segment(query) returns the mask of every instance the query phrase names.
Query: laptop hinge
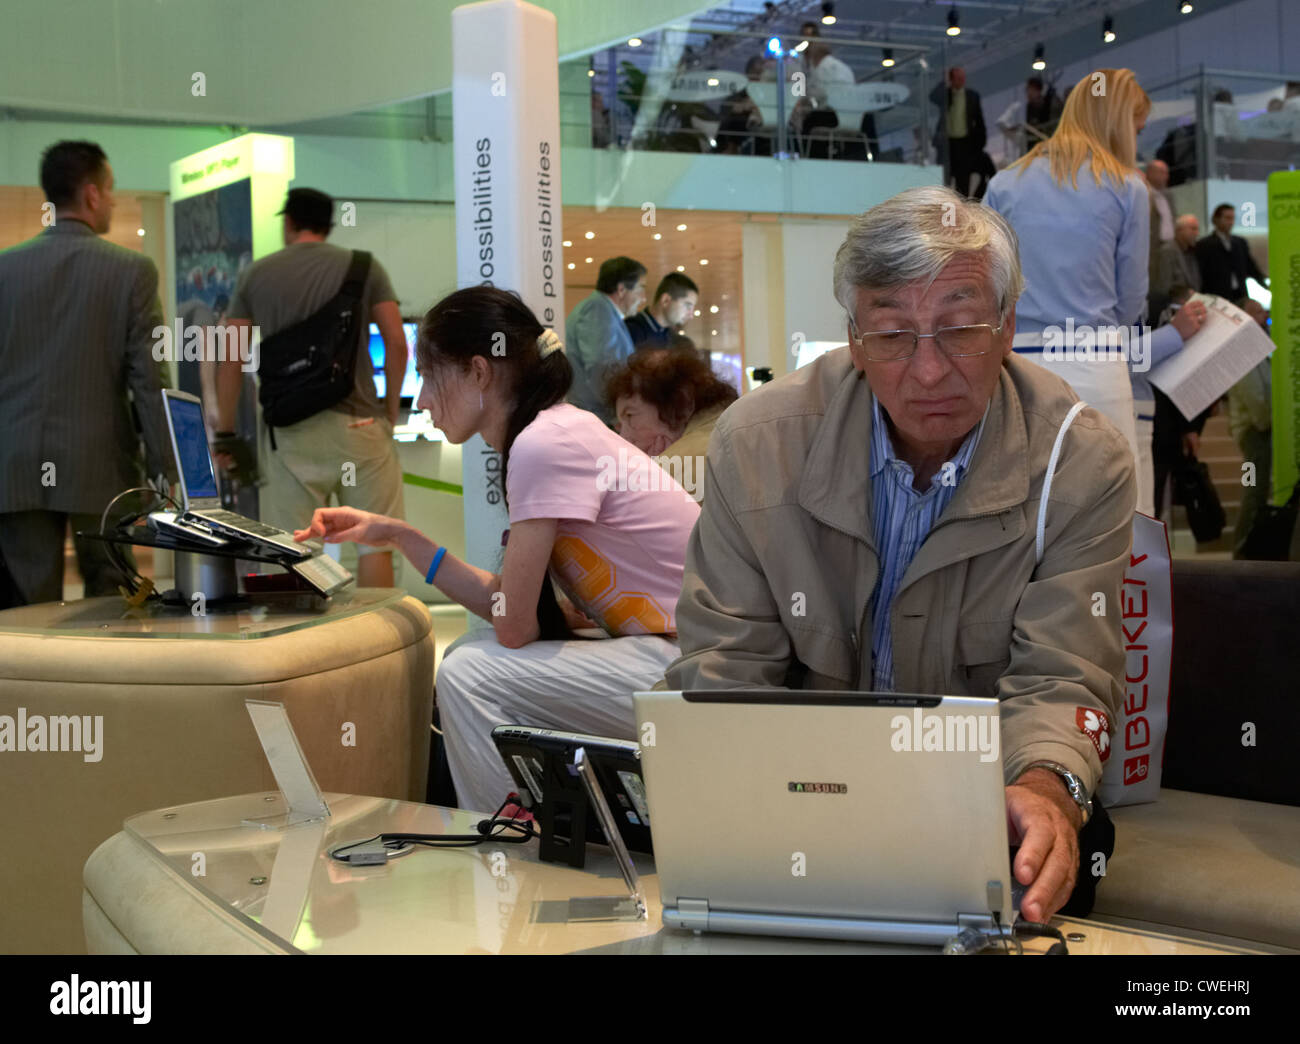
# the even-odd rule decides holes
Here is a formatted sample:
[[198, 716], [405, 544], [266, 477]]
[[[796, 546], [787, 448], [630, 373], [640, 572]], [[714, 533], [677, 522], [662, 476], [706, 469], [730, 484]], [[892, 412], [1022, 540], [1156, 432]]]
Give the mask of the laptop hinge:
[[987, 930], [994, 927], [994, 919], [989, 912], [978, 914], [957, 913], [957, 922], [959, 929], [970, 927], [980, 930]]
[[704, 931], [708, 929], [709, 915], [709, 909], [708, 900], [698, 899], [678, 898], [677, 908], [682, 928], [697, 931]]

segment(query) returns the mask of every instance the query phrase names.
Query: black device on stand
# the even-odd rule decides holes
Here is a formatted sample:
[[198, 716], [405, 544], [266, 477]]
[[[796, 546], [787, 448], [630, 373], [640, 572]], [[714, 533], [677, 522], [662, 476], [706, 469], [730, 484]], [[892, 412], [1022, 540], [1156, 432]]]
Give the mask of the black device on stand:
[[576, 752], [582, 747], [591, 772], [610, 809], [626, 848], [652, 855], [648, 809], [641, 775], [640, 750], [636, 742], [516, 725], [503, 725], [493, 729], [492, 737], [519, 790], [521, 798], [540, 824], [540, 860], [584, 867], [587, 843], [606, 844], [606, 837], [593, 809], [575, 763]]

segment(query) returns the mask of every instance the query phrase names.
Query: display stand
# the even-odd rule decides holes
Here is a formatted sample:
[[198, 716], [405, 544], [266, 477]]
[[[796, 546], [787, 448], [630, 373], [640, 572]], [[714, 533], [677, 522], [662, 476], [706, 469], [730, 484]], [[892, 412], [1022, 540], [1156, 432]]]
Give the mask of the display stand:
[[265, 550], [263, 546], [231, 540], [225, 547], [207, 547], [138, 525], [126, 533], [77, 533], [76, 537], [123, 546], [137, 546], [169, 550], [175, 554], [175, 589], [162, 595], [165, 605], [189, 607], [197, 594], [203, 596], [206, 611], [248, 607], [253, 599], [239, 591], [238, 561], [274, 564], [285, 570], [287, 577], [276, 577], [275, 592], [309, 596], [322, 607], [327, 601], [309, 586], [299, 581], [292, 571], [293, 558]]

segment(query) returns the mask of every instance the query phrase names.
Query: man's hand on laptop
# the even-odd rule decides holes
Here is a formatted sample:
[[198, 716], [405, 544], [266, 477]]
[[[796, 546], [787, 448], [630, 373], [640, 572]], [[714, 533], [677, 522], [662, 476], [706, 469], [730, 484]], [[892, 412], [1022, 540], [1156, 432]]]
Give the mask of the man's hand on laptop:
[[1078, 832], [1082, 825], [1082, 814], [1058, 775], [1043, 768], [1031, 768], [1006, 789], [1008, 824], [1013, 844], [1019, 838], [1020, 846], [1012, 869], [1016, 880], [1028, 887], [1019, 909], [1026, 920], [1045, 922], [1067, 902], [1075, 884], [1079, 865]]
[[398, 533], [405, 525], [399, 520], [349, 507], [316, 509], [308, 528], [294, 531], [294, 539], [300, 543], [315, 538], [322, 538], [328, 543], [354, 542], [374, 547], [393, 546]]

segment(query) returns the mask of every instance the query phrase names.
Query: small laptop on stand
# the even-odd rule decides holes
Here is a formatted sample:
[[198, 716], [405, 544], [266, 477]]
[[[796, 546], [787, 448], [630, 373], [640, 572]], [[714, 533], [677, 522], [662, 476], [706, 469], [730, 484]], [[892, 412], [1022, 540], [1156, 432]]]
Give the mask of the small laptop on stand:
[[997, 700], [992, 699], [767, 689], [638, 692], [634, 699], [665, 926], [685, 929], [940, 946], [967, 928], [1006, 936], [1012, 923], [1012, 894]]
[[180, 480], [182, 512], [175, 521], [183, 525], [212, 530], [219, 538], [231, 538], [263, 546], [291, 558], [307, 560], [315, 553], [311, 547], [298, 543], [290, 532], [226, 510], [222, 507], [205, 427], [201, 402], [197, 397], [178, 390], [164, 389], [162, 393], [172, 447]]

